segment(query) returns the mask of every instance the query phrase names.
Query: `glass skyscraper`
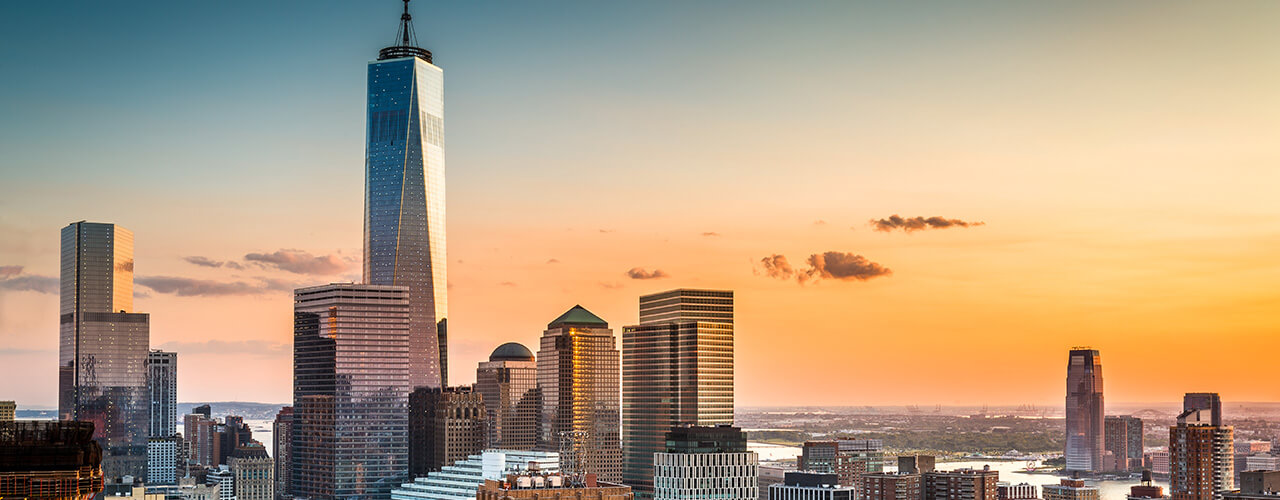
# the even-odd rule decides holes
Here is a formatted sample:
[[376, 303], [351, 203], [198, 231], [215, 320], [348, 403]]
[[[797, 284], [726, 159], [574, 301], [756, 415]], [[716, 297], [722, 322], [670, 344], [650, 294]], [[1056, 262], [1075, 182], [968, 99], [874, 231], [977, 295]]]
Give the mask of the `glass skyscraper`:
[[126, 475], [145, 478], [149, 422], [149, 403], [146, 365], [149, 343], [149, 315], [132, 313], [134, 259], [133, 254], [133, 233], [113, 224], [80, 221], [64, 227], [61, 232], [59, 385], [59, 418], [94, 422], [94, 436], [103, 450], [103, 473], [109, 482]]
[[1074, 349], [1070, 351], [1066, 385], [1066, 429], [1065, 458], [1067, 471], [1100, 472], [1104, 469], [1102, 461], [1105, 451], [1105, 441], [1103, 383], [1101, 361], [1099, 351], [1090, 349]]
[[539, 447], [545, 451], [559, 451], [561, 458], [561, 466], [573, 473], [596, 473], [601, 481], [616, 482], [621, 481], [622, 469], [619, 417], [619, 352], [615, 345], [615, 338], [607, 322], [577, 304], [550, 323], [540, 339], [540, 349], [536, 358], [538, 382], [542, 397], [542, 413], [540, 420]]
[[651, 498], [654, 492], [654, 455], [667, 449], [666, 435], [676, 425], [712, 426], [733, 424], [734, 406], [734, 364], [733, 291], [678, 289], [644, 296], [639, 299], [640, 325], [624, 327], [622, 337], [622, 426], [624, 449], [624, 482], [630, 485], [638, 498]]
[[294, 386], [291, 494], [293, 498], [336, 499], [387, 498], [392, 487], [406, 481], [408, 470], [408, 438], [409, 292], [405, 287], [351, 284], [332, 284], [295, 290]]
[[443, 71], [433, 64], [430, 51], [415, 46], [406, 2], [398, 39], [399, 45], [382, 49], [377, 60], [369, 63], [367, 85], [366, 176], [363, 281], [368, 284], [405, 286], [409, 289], [410, 309], [410, 387], [441, 387], [447, 385], [447, 274], [445, 228], [445, 178], [443, 124]]

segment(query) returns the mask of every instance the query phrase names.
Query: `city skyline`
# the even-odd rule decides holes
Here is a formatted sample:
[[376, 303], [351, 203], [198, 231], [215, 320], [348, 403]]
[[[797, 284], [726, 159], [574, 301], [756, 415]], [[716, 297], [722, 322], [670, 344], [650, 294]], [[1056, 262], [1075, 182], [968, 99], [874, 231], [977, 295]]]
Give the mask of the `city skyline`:
[[[1060, 351], [1088, 344], [1108, 355], [1109, 401], [1176, 401], [1186, 390], [1214, 390], [1230, 401], [1280, 400], [1257, 368], [1222, 357], [1204, 360], [1207, 376], [1154, 371], [1214, 335], [1227, 350], [1280, 345], [1274, 334], [1280, 215], [1268, 200], [1277, 152], [1277, 34], [1262, 28], [1277, 10], [1215, 9], [1183, 3], [1157, 13], [1110, 5], [1066, 12], [1055, 6], [940, 6], [927, 13], [886, 6], [842, 6], [834, 15], [762, 5], [710, 4], [678, 7], [556, 5], [541, 13], [520, 5], [497, 17], [478, 6], [414, 5], [418, 37], [449, 73], [452, 297], [454, 383], [468, 383], [476, 363], [503, 342], [535, 345], [540, 325], [568, 304], [580, 303], [618, 325], [634, 324], [636, 296], [681, 287], [735, 290], [738, 404], [848, 404], [1061, 403]], [[57, 344], [57, 229], [77, 219], [119, 224], [137, 233], [137, 310], [151, 313], [152, 348], [182, 353], [181, 400], [288, 401], [292, 288], [360, 279], [362, 65], [390, 41], [397, 3], [380, 6], [228, 8], [173, 7], [193, 36], [179, 36], [159, 15], [93, 6], [3, 5], [0, 52], [21, 77], [0, 84], [0, 104], [13, 118], [0, 121], [0, 231], [0, 358], [7, 381], [38, 373], [31, 383], [0, 385], [22, 407], [55, 407]], [[896, 387], [826, 377], [831, 362], [857, 352], [902, 352], [930, 370], [898, 375]], [[74, 73], [50, 64], [36, 45], [65, 53], [92, 44], [102, 52]], [[842, 376], [875, 382], [902, 358], [867, 356]], [[182, 55], [201, 59], [188, 76], [169, 64], [143, 71], [138, 61], [173, 61], [177, 53], [165, 40], [188, 42]], [[263, 367], [254, 373], [219, 379], [218, 367], [245, 360]], [[885, 20], [918, 23], [917, 38], [873, 27]], [[991, 19], [943, 20], [968, 9], [984, 11]], [[96, 75], [95, 86], [68, 91], [83, 71]], [[238, 20], [239, 37], [206, 36]], [[230, 333], [220, 326], [227, 310], [243, 318]], [[279, 26], [290, 15], [307, 16], [308, 28]], [[974, 382], [1000, 379], [998, 395]], [[957, 57], [919, 59], [945, 47]], [[1118, 22], [1142, 14], [1144, 27]]]

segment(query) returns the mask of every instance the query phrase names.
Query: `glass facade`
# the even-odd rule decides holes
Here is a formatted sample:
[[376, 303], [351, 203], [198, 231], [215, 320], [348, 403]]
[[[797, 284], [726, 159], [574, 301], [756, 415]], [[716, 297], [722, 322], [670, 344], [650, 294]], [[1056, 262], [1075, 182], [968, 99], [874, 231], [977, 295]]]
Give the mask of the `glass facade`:
[[619, 355], [613, 333], [606, 322], [580, 306], [576, 306], [548, 325], [541, 339], [537, 357], [538, 379], [543, 401], [540, 425], [539, 446], [546, 451], [559, 451], [562, 465], [568, 471], [580, 473], [596, 473], [601, 481], [616, 482], [621, 481], [622, 469], [619, 417]]
[[654, 454], [665, 450], [665, 435], [676, 425], [716, 426], [732, 424], [734, 405], [733, 292], [722, 290], [698, 290], [680, 289], [640, 297], [640, 325], [624, 327], [622, 338], [622, 425], [624, 448], [624, 482], [632, 487], [638, 498], [653, 496]]
[[368, 86], [364, 252], [364, 282], [369, 284], [405, 286], [409, 288], [411, 317], [410, 322], [410, 387], [441, 387], [447, 385], [447, 275], [445, 225], [445, 180], [443, 140], [443, 71], [425, 58], [412, 56], [370, 62], [368, 69]]
[[537, 384], [537, 365], [532, 354], [525, 348], [516, 344], [507, 344], [502, 347], [517, 345], [527, 356], [502, 356], [501, 347], [491, 355], [489, 361], [478, 363], [476, 390], [483, 395], [488, 418], [488, 447], [499, 448], [514, 450], [533, 450], [537, 443], [538, 419], [541, 404]]
[[149, 424], [149, 404], [146, 367], [149, 344], [149, 315], [132, 313], [133, 275], [133, 234], [113, 224], [78, 222], [61, 229], [59, 387], [59, 415], [62, 420], [92, 421], [95, 425], [94, 437], [103, 449], [103, 473], [109, 481], [123, 476], [145, 477]]
[[391, 488], [407, 479], [408, 463], [408, 421], [410, 309], [409, 293], [406, 287], [348, 284], [334, 284], [295, 290], [294, 387], [291, 493], [294, 498], [329, 499], [386, 498]]
[[149, 437], [162, 437], [166, 438], [176, 434], [177, 408], [176, 385], [177, 379], [177, 352], [150, 351], [147, 360], [147, 371], [150, 412]]
[[1066, 471], [1102, 472], [1105, 447], [1103, 383], [1100, 354], [1097, 350], [1075, 349], [1070, 352], [1066, 384], [1065, 422], [1066, 426], [1065, 446]]

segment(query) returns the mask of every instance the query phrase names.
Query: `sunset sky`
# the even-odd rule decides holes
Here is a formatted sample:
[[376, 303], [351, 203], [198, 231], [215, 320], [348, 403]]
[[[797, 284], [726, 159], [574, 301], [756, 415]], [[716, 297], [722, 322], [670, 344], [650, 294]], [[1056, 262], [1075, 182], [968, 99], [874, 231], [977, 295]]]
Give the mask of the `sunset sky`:
[[[1227, 401], [1280, 401], [1274, 365], [1280, 348], [1280, 14], [1280, 3], [819, 2], [413, 2], [417, 36], [445, 73], [451, 383], [472, 383], [476, 364], [504, 341], [533, 347], [548, 322], [577, 303], [608, 320], [616, 332], [637, 321], [638, 295], [679, 287], [726, 288], [736, 292], [736, 396], [738, 405], [1015, 404], [1062, 405], [1067, 349], [1085, 344], [1101, 350], [1108, 402], [1172, 401], [1189, 391], [1216, 391]], [[150, 313], [152, 347], [179, 351], [179, 401], [291, 401], [291, 288], [359, 279], [364, 190], [365, 64], [394, 39], [400, 1], [376, 2], [0, 3], [0, 397], [27, 407], [56, 407], [58, 230], [78, 220], [117, 223], [135, 232], [136, 311]], [[913, 217], [940, 217], [915, 230]]]

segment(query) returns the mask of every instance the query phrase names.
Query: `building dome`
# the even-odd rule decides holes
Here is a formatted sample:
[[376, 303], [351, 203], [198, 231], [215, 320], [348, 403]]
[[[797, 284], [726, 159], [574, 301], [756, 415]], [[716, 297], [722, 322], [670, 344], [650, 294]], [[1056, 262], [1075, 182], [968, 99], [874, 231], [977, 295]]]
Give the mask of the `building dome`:
[[501, 345], [492, 352], [489, 361], [534, 361], [534, 355], [528, 348], [518, 343], [510, 342]]

